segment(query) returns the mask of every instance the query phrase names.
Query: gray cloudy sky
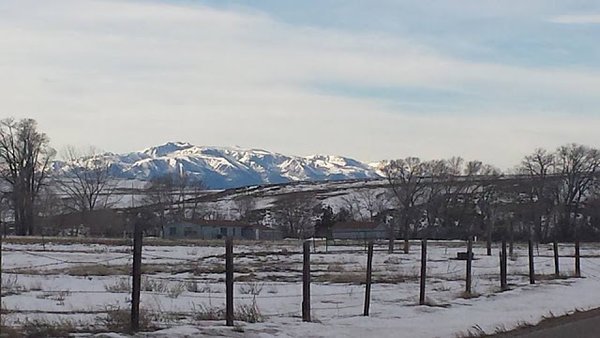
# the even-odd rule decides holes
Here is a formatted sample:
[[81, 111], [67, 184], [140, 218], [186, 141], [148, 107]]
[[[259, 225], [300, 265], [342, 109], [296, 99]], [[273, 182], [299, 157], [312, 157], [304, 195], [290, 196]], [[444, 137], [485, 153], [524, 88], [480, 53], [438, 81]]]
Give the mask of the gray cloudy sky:
[[456, 155], [483, 160], [507, 168], [537, 146], [553, 147], [566, 142], [600, 145], [600, 8], [597, 1], [365, 1], [257, 1], [183, 1], [1, 0], [0, 5], [0, 116], [35, 117], [58, 149], [68, 144], [94, 145], [108, 151], [121, 152], [137, 150], [168, 141], [186, 141], [200, 145], [255, 147], [296, 155], [337, 154], [368, 161], [416, 155], [429, 159]]

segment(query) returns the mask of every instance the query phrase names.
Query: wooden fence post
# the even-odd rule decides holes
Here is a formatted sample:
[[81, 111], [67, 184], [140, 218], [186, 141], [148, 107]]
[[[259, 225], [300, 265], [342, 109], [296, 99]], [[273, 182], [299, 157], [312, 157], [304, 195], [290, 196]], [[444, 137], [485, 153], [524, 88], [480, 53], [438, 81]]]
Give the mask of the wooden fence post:
[[509, 254], [512, 258], [514, 255], [514, 226], [513, 221], [511, 218], [509, 225]]
[[427, 252], [427, 241], [428, 240], [424, 239], [421, 242], [421, 264], [420, 287], [420, 291], [419, 304], [424, 306], [425, 302], [425, 294], [426, 278], [426, 274]]
[[507, 251], [506, 240], [502, 239], [502, 245], [500, 255], [500, 261], [501, 283], [501, 290], [505, 292], [508, 288], [507, 283]]
[[581, 273], [580, 256], [580, 244], [579, 240], [576, 240], [575, 245], [575, 273], [576, 277], [581, 277]]
[[534, 256], [534, 252], [533, 243], [531, 239], [528, 242], [528, 246], [529, 266], [529, 274], [530, 284], [535, 284], [535, 275]]
[[139, 332], [139, 320], [141, 281], [142, 248], [142, 231], [140, 221], [136, 218], [134, 225], [133, 248], [132, 282], [132, 293], [131, 316], [131, 332]]
[[226, 314], [226, 326], [234, 326], [234, 277], [233, 254], [233, 241], [231, 237], [227, 237], [225, 242], [226, 246]]
[[363, 316], [369, 316], [370, 305], [371, 291], [372, 271], [373, 249], [373, 241], [368, 242], [367, 266], [366, 279], [365, 302], [364, 303], [364, 311]]
[[394, 230], [392, 225], [390, 223], [390, 227], [388, 235], [389, 236], [388, 241], [388, 253], [391, 254], [393, 253], [394, 249]]
[[[2, 288], [2, 280], [3, 282], [2, 275], [2, 244], [5, 237], [4, 238], [2, 234], [0, 234], [0, 291]], [[0, 224], [4, 224], [3, 223], [0, 218]], [[5, 228], [5, 225], [4, 226]]]
[[555, 276], [558, 277], [560, 275], [559, 258], [558, 244], [556, 240], [554, 240], [553, 244], [554, 258], [555, 272]]
[[307, 240], [303, 244], [303, 288], [302, 313], [302, 317], [304, 322], [311, 322], [310, 297], [310, 244]]
[[466, 272], [466, 288], [465, 290], [467, 294], [471, 294], [472, 272], [472, 240], [470, 236], [467, 243], [467, 251]]
[[493, 221], [489, 220], [488, 223], [486, 231], [486, 252], [487, 256], [492, 256], [492, 237]]

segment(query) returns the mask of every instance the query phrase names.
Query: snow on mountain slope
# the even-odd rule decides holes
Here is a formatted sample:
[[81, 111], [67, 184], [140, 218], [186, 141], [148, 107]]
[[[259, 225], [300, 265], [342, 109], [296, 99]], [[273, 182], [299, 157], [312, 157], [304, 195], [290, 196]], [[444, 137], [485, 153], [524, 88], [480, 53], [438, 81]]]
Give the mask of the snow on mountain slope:
[[[259, 149], [247, 149], [220, 147], [204, 147], [181, 142], [170, 142], [165, 144], [149, 148], [142, 151], [119, 155], [110, 153], [102, 155], [110, 164], [112, 173], [118, 178], [145, 180], [171, 173], [185, 172], [192, 177], [200, 179], [211, 189], [223, 189], [254, 185], [284, 183], [298, 181], [315, 181], [378, 178], [378, 174], [371, 166], [349, 158], [334, 156], [325, 156], [317, 155], [306, 157], [288, 156]], [[56, 163], [54, 167], [68, 170], [69, 165], [65, 163]]]

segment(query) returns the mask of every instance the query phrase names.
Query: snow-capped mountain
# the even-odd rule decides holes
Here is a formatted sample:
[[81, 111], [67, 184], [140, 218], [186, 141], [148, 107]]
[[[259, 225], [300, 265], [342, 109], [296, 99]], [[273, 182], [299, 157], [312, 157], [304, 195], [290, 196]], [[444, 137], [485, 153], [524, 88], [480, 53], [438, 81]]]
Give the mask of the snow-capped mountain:
[[[317, 155], [306, 157], [289, 156], [258, 149], [244, 149], [236, 148], [196, 146], [188, 143], [178, 142], [171, 142], [158, 146], [152, 147], [142, 151], [125, 154], [115, 154], [109, 153], [101, 155], [110, 165], [110, 169], [113, 175], [119, 178], [145, 180], [176, 172], [184, 172], [192, 177], [200, 179], [211, 189], [221, 189], [263, 184], [284, 183], [298, 181], [314, 181], [375, 178], [379, 177], [375, 169], [368, 165], [346, 157]], [[70, 165], [66, 163], [57, 163], [54, 168], [65, 170], [69, 170]]]

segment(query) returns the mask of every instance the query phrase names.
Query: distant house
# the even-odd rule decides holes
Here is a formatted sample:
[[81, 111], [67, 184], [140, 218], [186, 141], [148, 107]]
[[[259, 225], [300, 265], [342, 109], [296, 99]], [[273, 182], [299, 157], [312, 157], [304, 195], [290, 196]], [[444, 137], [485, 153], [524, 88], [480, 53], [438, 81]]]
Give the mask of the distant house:
[[389, 229], [387, 225], [383, 223], [360, 221], [347, 221], [345, 222], [340, 222], [336, 223], [331, 226], [331, 238], [334, 239], [378, 239], [387, 238], [389, 234]]
[[169, 224], [165, 227], [164, 238], [182, 238], [207, 239], [222, 239], [229, 236], [235, 239], [255, 240], [262, 239], [261, 234], [267, 234], [266, 228], [262, 226], [249, 224], [241, 221], [219, 220], [197, 220], [193, 221], [177, 221]]

